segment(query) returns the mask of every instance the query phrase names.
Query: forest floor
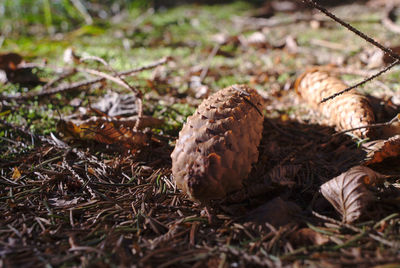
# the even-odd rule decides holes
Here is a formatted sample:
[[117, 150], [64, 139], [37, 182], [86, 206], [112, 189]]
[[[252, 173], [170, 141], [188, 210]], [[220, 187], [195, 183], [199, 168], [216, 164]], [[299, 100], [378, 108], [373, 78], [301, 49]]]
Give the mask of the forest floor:
[[[99, 7], [91, 25], [66, 26], [53, 14], [53, 23], [41, 24], [15, 20], [2, 29], [0, 40], [0, 78], [6, 82], [1, 86], [0, 139], [0, 267], [56, 267], [60, 266], [111, 267], [129, 266], [148, 267], [250, 267], [269, 266], [326, 267], [341, 266], [380, 267], [384, 264], [400, 265], [400, 228], [399, 201], [400, 162], [397, 156], [371, 168], [388, 176], [383, 186], [374, 189], [375, 198], [357, 221], [347, 224], [319, 192], [321, 185], [362, 162], [365, 158], [362, 144], [369, 142], [346, 134], [336, 135], [333, 127], [324, 125], [320, 115], [295, 93], [293, 87], [295, 79], [309, 67], [330, 64], [342, 80], [351, 86], [383, 68], [390, 61], [376, 48], [318, 11], [286, 1], [274, 1], [267, 9], [240, 2], [222, 5], [187, 5], [159, 10], [134, 8], [116, 11], [106, 19], [97, 18], [103, 7]], [[171, 153], [185, 120], [208, 95], [232, 84], [246, 84], [258, 90], [266, 100], [264, 128], [259, 157], [246, 183], [249, 190], [252, 184], [263, 185], [258, 193], [243, 190], [222, 201], [216, 201], [209, 209], [211, 222], [204, 207], [192, 201], [175, 186], [171, 173]], [[386, 46], [395, 48], [400, 42], [395, 19], [387, 26], [388, 8], [375, 0], [360, 4], [354, 3], [328, 7], [331, 12]], [[399, 65], [357, 89], [376, 102], [377, 122], [387, 122], [399, 113], [400, 98]], [[111, 120], [130, 120], [135, 124], [140, 106], [138, 90], [142, 93], [143, 115], [135, 132], [127, 128], [125, 138], [111, 138], [104, 128]], [[122, 80], [114, 73], [129, 70], [133, 73]]]

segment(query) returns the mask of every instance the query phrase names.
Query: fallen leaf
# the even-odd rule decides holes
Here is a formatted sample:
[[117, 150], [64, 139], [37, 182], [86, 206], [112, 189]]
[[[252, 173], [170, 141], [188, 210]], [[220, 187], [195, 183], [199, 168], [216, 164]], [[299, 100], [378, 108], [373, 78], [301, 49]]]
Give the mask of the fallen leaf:
[[348, 223], [354, 222], [356, 220], [362, 215], [369, 203], [373, 198], [373, 194], [367, 187], [379, 183], [384, 176], [367, 167], [361, 166], [356, 166], [325, 183], [321, 187], [321, 191], [323, 195], [334, 207], [342, 216], [342, 221]]
[[243, 36], [239, 36], [239, 40], [243, 46], [252, 46], [258, 48], [267, 48], [272, 46], [269, 43], [265, 34], [261, 32], [255, 32], [253, 33], [247, 37]]
[[75, 49], [71, 47], [69, 47], [64, 51], [63, 55], [63, 59], [64, 63], [71, 65], [74, 64], [79, 64], [81, 58], [78, 54], [77, 56]]
[[109, 92], [101, 99], [96, 103], [92, 105], [92, 107], [99, 110], [103, 113], [107, 115], [112, 117], [119, 116], [127, 116], [137, 114], [136, 97], [131, 94], [119, 94], [115, 92]]
[[117, 125], [111, 121], [106, 121], [101, 118], [97, 118], [94, 120], [93, 118], [89, 120], [72, 120], [70, 121], [60, 120], [57, 126], [59, 132], [63, 133], [65, 138], [73, 138], [83, 140], [94, 140], [101, 143], [108, 144], [118, 144], [130, 149], [145, 146], [149, 140], [148, 135], [142, 132], [132, 130], [132, 128], [121, 125]]
[[367, 49], [362, 52], [359, 57], [362, 62], [367, 65], [366, 68], [367, 69], [372, 69], [380, 67], [383, 65], [384, 65], [383, 59], [384, 55], [384, 53], [382, 50], [374, 48], [370, 49]]
[[16, 53], [5, 53], [0, 55], [0, 82], [5, 83], [9, 82], [10, 83], [18, 83], [27, 86], [35, 86], [42, 83], [38, 77], [34, 72], [33, 74], [33, 68], [25, 66], [25, 62], [23, 60], [22, 56]]
[[363, 164], [367, 166], [374, 164], [383, 162], [385, 159], [395, 157], [399, 158], [400, 154], [400, 135], [396, 135], [386, 140], [379, 140], [370, 142], [363, 144], [363, 148], [367, 151], [367, 156]]
[[17, 180], [21, 178], [21, 174], [18, 168], [16, 167], [14, 167], [12, 177], [13, 180]]
[[296, 183], [294, 179], [301, 167], [301, 165], [288, 165], [280, 166], [282, 165], [275, 167], [271, 170], [268, 172], [267, 177], [274, 183], [282, 186], [286, 185], [287, 186], [292, 186]]
[[[383, 53], [383, 61], [385, 64], [389, 64], [394, 62], [395, 60], [394, 58], [389, 55], [388, 55], [385, 53]], [[400, 52], [400, 47], [398, 44], [397, 46], [393, 46], [389, 48], [396, 54], [399, 54]]]
[[23, 57], [16, 53], [3, 53], [5, 54], [0, 54], [0, 69], [5, 70], [16, 70], [18, 65], [23, 61]]
[[82, 198], [80, 197], [76, 197], [70, 200], [66, 200], [57, 198], [49, 198], [48, 201], [49, 204], [56, 207], [65, 207], [78, 204], [78, 202], [82, 200]]
[[392, 137], [398, 135], [400, 135], [400, 122], [399, 117], [400, 119], [400, 114], [398, 114], [397, 117], [397, 121], [393, 122], [390, 124], [383, 127], [381, 131], [382, 135], [381, 133], [382, 138], [387, 138]]
[[308, 245], [322, 245], [328, 242], [329, 242], [329, 238], [327, 236], [313, 230], [309, 228], [303, 228], [296, 231], [289, 236], [290, 240], [293, 244], [298, 245], [303, 245], [301, 246]]
[[232, 36], [225, 33], [217, 33], [211, 37], [211, 40], [217, 43], [217, 44], [224, 45], [230, 44], [235, 45], [239, 44], [239, 40], [238, 36]]
[[300, 213], [301, 209], [298, 205], [294, 203], [289, 201], [284, 201], [282, 198], [278, 197], [271, 200], [265, 204], [260, 206], [257, 208], [249, 212], [245, 216], [245, 220], [255, 222], [261, 224], [267, 222], [276, 227], [282, 226], [287, 224], [295, 220], [296, 216]]
[[299, 48], [296, 40], [293, 36], [289, 35], [288, 35], [285, 40], [285, 48], [289, 53], [296, 54], [299, 50]]

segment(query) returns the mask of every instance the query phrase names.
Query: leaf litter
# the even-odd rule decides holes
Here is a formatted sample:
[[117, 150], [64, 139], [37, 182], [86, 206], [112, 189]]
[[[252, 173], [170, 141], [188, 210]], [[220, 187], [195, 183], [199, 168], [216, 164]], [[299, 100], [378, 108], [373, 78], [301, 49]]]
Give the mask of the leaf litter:
[[[128, 90], [119, 79], [120, 75], [134, 73], [166, 64], [145, 82], [153, 92], [144, 92], [144, 115], [140, 115], [132, 95], [118, 92], [98, 100], [100, 105], [87, 105], [85, 109], [78, 109], [72, 117], [63, 114], [61, 122], [75, 140], [62, 140], [59, 132], [49, 137], [33, 133], [24, 127], [1, 120], [9, 129], [1, 153], [12, 152], [4, 160], [0, 158], [1, 174], [2, 245], [0, 252], [6, 266], [116, 265], [161, 266], [229, 266], [340, 265], [377, 265], [390, 262], [398, 263], [399, 238], [397, 228], [400, 218], [394, 212], [398, 211], [398, 176], [385, 177], [385, 182], [374, 182], [376, 172], [358, 164], [389, 159], [399, 159], [395, 138], [385, 140], [382, 147], [370, 149], [363, 140], [353, 139], [344, 133], [335, 134], [335, 130], [322, 122], [319, 113], [312, 110], [291, 90], [296, 76], [309, 66], [321, 63], [308, 54], [319, 53], [327, 60], [334, 49], [331, 43], [305, 42], [300, 35], [280, 26], [290, 24], [304, 30], [315, 20], [321, 22], [314, 31], [328, 32], [335, 26], [311, 13], [305, 18], [299, 18], [300, 13], [293, 13], [294, 22], [280, 21], [274, 15], [269, 19], [242, 17], [234, 22], [245, 32], [252, 25], [254, 31], [225, 38], [218, 50], [208, 49], [201, 58], [212, 60], [201, 65], [201, 72], [190, 73], [189, 68], [199, 63], [158, 60], [146, 66], [117, 73], [105, 67], [82, 67], [79, 58], [73, 64], [88, 71], [85, 79], [71, 82], [71, 68], [63, 68], [62, 74], [42, 90], [2, 96], [3, 106], [8, 109], [10, 100], [17, 105], [24, 100], [46, 96], [52, 99], [55, 93], [68, 94], [79, 88], [87, 98], [89, 93], [111, 87], [107, 81], [118, 82], [118, 87]], [[249, 176], [254, 183], [244, 182], [244, 189], [234, 193], [221, 202], [216, 201], [207, 209], [189, 199], [175, 187], [171, 173], [171, 154], [180, 125], [188, 114], [181, 107], [198, 105], [195, 95], [204, 97], [220, 88], [234, 83], [221, 79], [241, 73], [254, 77], [251, 81], [267, 102], [258, 162], [254, 164]], [[309, 211], [317, 197], [320, 187], [329, 188], [331, 194], [329, 199], [343, 216], [343, 222]], [[158, 111], [164, 121], [175, 120], [180, 124], [167, 128], [152, 116], [159, 103], [181, 104]], [[146, 130], [152, 138], [146, 142], [139, 141], [134, 149], [130, 143], [135, 133], [145, 134]], [[230, 65], [225, 54], [217, 52], [227, 50], [235, 57], [243, 56], [241, 66]], [[292, 33], [291, 49], [277, 46], [278, 42], [269, 38], [283, 38]], [[194, 82], [193, 76], [201, 77], [190, 87], [195, 93], [179, 91], [176, 85]], [[317, 207], [323, 207], [322, 214], [337, 217], [332, 208], [320, 200]], [[359, 59], [355, 63], [355, 56], [347, 56], [347, 67], [361, 70]], [[26, 150], [15, 155], [19, 141], [27, 145]], [[393, 166], [388, 165], [379, 172], [392, 175]], [[136, 121], [146, 122], [146, 117], [151, 122], [135, 129]], [[182, 75], [173, 77], [170, 72], [177, 68]], [[307, 46], [316, 44], [321, 48], [310, 51]], [[14, 180], [15, 169], [23, 175]], [[373, 151], [366, 158], [365, 147]], [[112, 143], [114, 150], [103, 150]], [[224, 63], [213, 62], [223, 56]], [[142, 80], [136, 75], [134, 86]], [[394, 116], [382, 118], [387, 123]], [[39, 103], [47, 103], [42, 97]], [[332, 185], [339, 181], [342, 186]], [[376, 202], [370, 202], [373, 195]]]

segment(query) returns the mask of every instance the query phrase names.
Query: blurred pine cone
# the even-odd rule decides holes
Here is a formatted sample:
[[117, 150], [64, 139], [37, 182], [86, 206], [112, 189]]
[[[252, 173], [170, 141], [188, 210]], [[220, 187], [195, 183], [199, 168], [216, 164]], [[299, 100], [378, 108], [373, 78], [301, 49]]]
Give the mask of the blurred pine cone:
[[188, 118], [180, 133], [174, 150], [171, 155], [172, 161], [172, 173], [177, 186], [195, 200], [205, 202], [211, 199], [223, 198], [228, 193], [242, 188], [242, 181], [246, 179], [251, 170], [251, 165], [258, 160], [258, 146], [261, 139], [263, 126], [263, 117], [262, 113], [263, 99], [255, 90], [243, 85], [235, 85], [219, 91], [203, 101], [194, 114]]
[[[327, 68], [320, 68], [316, 67], [306, 71], [296, 80], [295, 85], [296, 92], [315, 109], [320, 111], [321, 114], [329, 120], [329, 124], [336, 127], [337, 131], [342, 131], [372, 124], [375, 122], [375, 117], [371, 106], [367, 97], [353, 90], [344, 93], [328, 101], [321, 103], [323, 99], [343, 90], [348, 87], [345, 83], [336, 77], [330, 74]], [[349, 132], [360, 138], [371, 137], [373, 134], [370, 128], [362, 128]]]

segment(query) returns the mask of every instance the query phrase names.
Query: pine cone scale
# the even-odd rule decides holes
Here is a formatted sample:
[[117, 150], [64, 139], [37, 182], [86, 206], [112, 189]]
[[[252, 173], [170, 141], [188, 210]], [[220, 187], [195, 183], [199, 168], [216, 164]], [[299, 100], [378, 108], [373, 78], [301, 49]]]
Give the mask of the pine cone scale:
[[[326, 102], [321, 103], [322, 100], [335, 94], [347, 88], [346, 84], [336, 77], [330, 74], [326, 69], [320, 68], [314, 68], [307, 71], [296, 80], [295, 87], [296, 91], [302, 98], [306, 100], [313, 109], [319, 110], [324, 117], [328, 118], [330, 125], [335, 126], [337, 130], [342, 131], [369, 125], [375, 123], [375, 117], [371, 106], [367, 98], [353, 90], [344, 93]], [[374, 134], [369, 128], [362, 128], [351, 132], [355, 135], [361, 138], [370, 137]]]
[[193, 200], [204, 201], [226, 197], [227, 193], [241, 189], [243, 180], [248, 176], [252, 164], [258, 159], [258, 152], [257, 147], [260, 141], [263, 124], [263, 116], [259, 114], [258, 110], [262, 110], [263, 100], [255, 90], [243, 85], [236, 85], [224, 89], [212, 95], [201, 103], [193, 116], [188, 117], [187, 122], [181, 130], [175, 149], [171, 155], [172, 161], [172, 171], [174, 179], [178, 187], [189, 195]]

